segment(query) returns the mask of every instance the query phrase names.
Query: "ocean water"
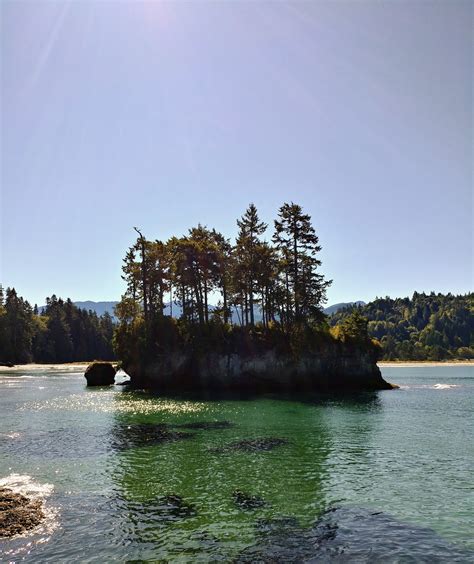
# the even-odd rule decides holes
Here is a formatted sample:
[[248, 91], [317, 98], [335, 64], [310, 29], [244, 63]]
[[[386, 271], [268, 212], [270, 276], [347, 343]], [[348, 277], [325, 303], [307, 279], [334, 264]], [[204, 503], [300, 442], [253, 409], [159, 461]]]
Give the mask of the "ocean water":
[[279, 398], [275, 397], [163, 397], [122, 387], [86, 389], [83, 374], [75, 369], [35, 369], [0, 373], [0, 484], [45, 500], [46, 520], [42, 526], [23, 536], [0, 541], [0, 561], [61, 562], [163, 561], [180, 562], [304, 562], [474, 562], [473, 432], [474, 366], [383, 367], [384, 378], [401, 386], [398, 390], [343, 396], [321, 395]]

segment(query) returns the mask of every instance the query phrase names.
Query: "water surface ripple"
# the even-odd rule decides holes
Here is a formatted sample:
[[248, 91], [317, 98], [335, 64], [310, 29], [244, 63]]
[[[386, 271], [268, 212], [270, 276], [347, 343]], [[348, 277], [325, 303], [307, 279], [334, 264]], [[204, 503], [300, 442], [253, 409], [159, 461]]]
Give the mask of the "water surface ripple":
[[469, 366], [383, 367], [384, 378], [401, 385], [401, 390], [343, 396], [236, 398], [174, 398], [116, 388], [87, 389], [81, 372], [41, 369], [0, 373], [0, 478], [3, 484], [44, 497], [49, 523], [21, 537], [0, 541], [0, 561], [65, 562], [121, 561], [240, 562], [270, 561], [445, 562], [474, 562], [474, 505], [472, 488], [474, 368]]

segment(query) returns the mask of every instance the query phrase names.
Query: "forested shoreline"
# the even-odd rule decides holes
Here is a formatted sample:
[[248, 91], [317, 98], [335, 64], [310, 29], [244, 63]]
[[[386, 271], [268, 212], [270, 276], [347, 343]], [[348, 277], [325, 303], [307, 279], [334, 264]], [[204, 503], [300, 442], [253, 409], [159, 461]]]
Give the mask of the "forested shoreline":
[[112, 344], [114, 326], [112, 318], [108, 312], [99, 317], [95, 312], [77, 308], [70, 299], [64, 301], [54, 295], [46, 299], [46, 306], [40, 311], [17, 293], [14, 288], [7, 288], [5, 292], [0, 284], [0, 363], [23, 364], [32, 362], [41, 363], [58, 363], [93, 360], [99, 358], [110, 360], [115, 359]]
[[474, 359], [474, 294], [458, 295], [414, 292], [412, 298], [379, 298], [365, 305], [345, 308], [332, 315], [329, 319], [331, 326], [335, 327], [343, 322], [356, 311], [369, 321], [367, 328], [370, 336], [380, 342], [383, 353], [382, 360], [395, 360], [432, 361], [445, 360]]
[[128, 250], [123, 261], [122, 276], [127, 289], [115, 309], [116, 322], [108, 312], [101, 316], [75, 306], [70, 299], [64, 300], [53, 295], [40, 310], [18, 295], [14, 288], [0, 289], [0, 363], [59, 363], [100, 359], [142, 362], [173, 350], [255, 352], [273, 349], [295, 356], [310, 351], [321, 354], [335, 346], [345, 350], [365, 350], [375, 357], [387, 360], [442, 360], [474, 358], [474, 293], [462, 296], [414, 293], [412, 298], [378, 298], [369, 304], [345, 308], [328, 317], [322, 312], [330, 282], [320, 272], [321, 262], [318, 257], [321, 247], [310, 217], [295, 203], [284, 203], [273, 223], [271, 242], [263, 239], [269, 226], [260, 219], [256, 207], [251, 203], [237, 223], [239, 230], [234, 242], [221, 233], [202, 225], [190, 228], [187, 234], [164, 241], [147, 239], [137, 227], [137, 240]]

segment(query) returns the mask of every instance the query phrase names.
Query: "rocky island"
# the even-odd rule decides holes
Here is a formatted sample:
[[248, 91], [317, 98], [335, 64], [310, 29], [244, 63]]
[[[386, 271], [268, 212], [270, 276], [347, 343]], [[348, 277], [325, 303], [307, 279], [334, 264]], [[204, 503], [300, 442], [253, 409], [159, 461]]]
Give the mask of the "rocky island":
[[169, 392], [218, 390], [222, 391], [269, 392], [345, 391], [393, 389], [393, 385], [384, 380], [377, 365], [366, 355], [321, 357], [309, 354], [295, 360], [288, 356], [280, 357], [273, 351], [260, 356], [244, 356], [237, 354], [209, 354], [195, 357], [192, 353], [175, 353], [158, 356], [151, 362], [145, 364], [131, 362], [124, 365], [124, 369], [130, 376], [132, 385], [142, 388], [155, 388]]
[[171, 319], [163, 319], [158, 334], [166, 334], [174, 344], [169, 343], [164, 347], [156, 346], [154, 354], [149, 355], [146, 350], [135, 355], [123, 356], [122, 367], [129, 376], [132, 386], [143, 388], [154, 388], [169, 392], [192, 391], [241, 391], [250, 393], [325, 391], [347, 391], [391, 389], [395, 387], [383, 379], [376, 363], [380, 349], [367, 335], [367, 321], [355, 313], [341, 326], [337, 337], [328, 332], [307, 327], [299, 331], [295, 328], [289, 333], [277, 327], [267, 331], [237, 327], [229, 328], [215, 326], [203, 333], [195, 326], [191, 340], [185, 341], [179, 323]]
[[[116, 353], [133, 386], [157, 388], [168, 392], [225, 390], [259, 392], [326, 390], [375, 390], [393, 388], [382, 377], [376, 363], [380, 353], [380, 345], [368, 336], [366, 319], [356, 312], [337, 327], [330, 327], [322, 310], [327, 288], [332, 283], [319, 272], [321, 262], [317, 256], [321, 248], [310, 218], [298, 204], [286, 203], [280, 208], [271, 243], [261, 240], [268, 226], [260, 220], [255, 206], [251, 204], [237, 223], [239, 231], [235, 244], [215, 230], [199, 225], [180, 238], [174, 236], [166, 242], [147, 240], [137, 227], [138, 239], [126, 254], [122, 270], [128, 289], [114, 310], [119, 321], [114, 337]], [[169, 315], [165, 315], [165, 296], [169, 296]], [[217, 295], [221, 297], [216, 305], [210, 305]]]

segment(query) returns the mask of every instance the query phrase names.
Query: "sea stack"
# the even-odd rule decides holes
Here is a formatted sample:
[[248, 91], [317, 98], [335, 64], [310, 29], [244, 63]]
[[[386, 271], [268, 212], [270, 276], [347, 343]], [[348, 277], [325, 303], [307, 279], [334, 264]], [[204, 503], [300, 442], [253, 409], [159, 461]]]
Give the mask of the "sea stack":
[[89, 365], [84, 375], [87, 381], [87, 386], [104, 386], [113, 385], [115, 381], [116, 370], [112, 364], [108, 362], [94, 362], [90, 365]]

